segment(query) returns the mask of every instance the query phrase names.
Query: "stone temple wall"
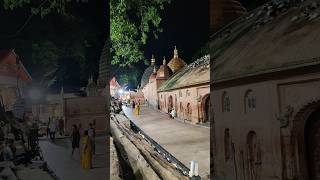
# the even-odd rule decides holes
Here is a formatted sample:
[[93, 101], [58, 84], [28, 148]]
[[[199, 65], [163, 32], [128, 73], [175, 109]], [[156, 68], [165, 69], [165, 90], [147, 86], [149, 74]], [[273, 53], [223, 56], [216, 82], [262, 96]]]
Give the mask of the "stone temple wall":
[[84, 130], [89, 128], [89, 123], [91, 123], [95, 124], [96, 132], [98, 134], [105, 134], [107, 131], [107, 122], [108, 124], [107, 115], [107, 103], [106, 98], [99, 96], [95, 96], [97, 97], [85, 97], [69, 98], [64, 100], [64, 106], [66, 125], [66, 131], [70, 133], [73, 124], [79, 125], [79, 123], [81, 123]]

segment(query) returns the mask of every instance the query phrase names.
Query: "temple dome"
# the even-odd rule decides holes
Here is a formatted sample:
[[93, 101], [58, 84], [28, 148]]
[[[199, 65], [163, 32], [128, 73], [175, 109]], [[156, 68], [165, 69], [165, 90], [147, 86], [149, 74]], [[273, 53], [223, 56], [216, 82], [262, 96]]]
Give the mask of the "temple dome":
[[171, 70], [170, 69], [167, 65], [166, 63], [166, 59], [164, 57], [163, 62], [163, 64], [162, 64], [157, 72], [156, 80], [157, 79], [167, 79], [169, 78], [171, 74]]
[[141, 84], [141, 88], [143, 88], [149, 81], [149, 79], [152, 74], [154, 70], [155, 67], [156, 71], [158, 67], [159, 66], [155, 65], [155, 59], [153, 54], [152, 56], [151, 63], [149, 67], [145, 69], [145, 70], [142, 76], [140, 86]]
[[155, 66], [153, 72], [150, 76], [149, 79], [149, 83], [154, 81], [155, 79], [156, 81], [157, 72], [156, 74], [156, 69]]
[[182, 59], [178, 57], [178, 51], [175, 46], [174, 52], [174, 56], [170, 61], [168, 64], [169, 67], [173, 73], [174, 73], [178, 71], [186, 65], [186, 64]]
[[240, 2], [236, 0], [210, 0], [210, 29], [211, 33], [213, 33], [219, 30], [226, 25], [241, 16], [247, 13], [246, 9], [242, 6]]

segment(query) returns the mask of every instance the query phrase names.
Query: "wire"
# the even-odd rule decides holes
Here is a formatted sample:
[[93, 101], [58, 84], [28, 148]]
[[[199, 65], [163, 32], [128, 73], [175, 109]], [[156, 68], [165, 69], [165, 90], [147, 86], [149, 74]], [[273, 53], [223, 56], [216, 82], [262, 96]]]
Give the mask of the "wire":
[[[0, 38], [5, 39], [9, 38], [13, 38], [17, 36], [21, 33], [31, 20], [33, 18], [34, 14], [35, 13], [31, 13], [27, 19], [26, 20], [14, 34], [6, 36], [7, 37], [2, 36], [4, 37], [0, 37]], [[44, 0], [39, 6], [38, 9], [42, 7], [48, 0]]]

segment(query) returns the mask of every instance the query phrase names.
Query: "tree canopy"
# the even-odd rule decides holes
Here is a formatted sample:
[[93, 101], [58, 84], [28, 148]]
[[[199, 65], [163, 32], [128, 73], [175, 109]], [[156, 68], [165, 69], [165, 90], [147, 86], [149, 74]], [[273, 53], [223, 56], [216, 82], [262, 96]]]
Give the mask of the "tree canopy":
[[157, 38], [159, 33], [163, 31], [160, 25], [161, 19], [160, 11], [164, 9], [166, 4], [170, 3], [170, 0], [110, 0], [110, 28], [111, 32], [112, 56], [112, 64], [117, 64], [121, 66], [127, 66], [136, 63], [140, 61], [145, 61], [145, 64], [149, 63], [145, 60], [143, 50], [143, 46], [147, 43], [148, 37], [153, 36]]

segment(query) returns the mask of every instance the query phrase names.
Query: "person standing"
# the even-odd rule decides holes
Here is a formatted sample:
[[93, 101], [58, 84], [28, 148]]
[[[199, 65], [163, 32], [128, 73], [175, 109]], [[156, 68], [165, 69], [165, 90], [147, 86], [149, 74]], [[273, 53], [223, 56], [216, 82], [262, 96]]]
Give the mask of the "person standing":
[[139, 117], [141, 109], [140, 108], [140, 103], [137, 103], [136, 108], [136, 113]]
[[135, 109], [136, 104], [134, 100], [132, 102], [132, 110], [136, 110]]
[[60, 136], [64, 135], [64, 121], [62, 117], [59, 119], [59, 132]]
[[175, 108], [173, 108], [172, 107], [171, 116], [173, 120], [176, 116], [176, 113]]
[[47, 125], [47, 138], [49, 138], [50, 134], [50, 128], [51, 118], [49, 117]]
[[88, 130], [84, 131], [83, 144], [82, 143], [83, 148], [82, 153], [82, 168], [86, 170], [91, 169], [92, 167], [92, 148], [90, 139], [88, 135], [88, 131], [86, 131]]
[[55, 139], [56, 128], [57, 128], [55, 120], [52, 119], [52, 120], [49, 125], [50, 131], [50, 138], [53, 142]]
[[95, 132], [95, 128], [94, 128], [92, 123], [89, 123], [88, 135], [91, 142], [92, 149], [92, 153], [95, 154], [95, 137], [96, 133]]
[[78, 124], [78, 128], [80, 135], [81, 138], [84, 134], [83, 130], [82, 125], [81, 123]]
[[73, 155], [75, 149], [77, 148], [79, 151], [79, 155], [80, 153], [79, 145], [80, 141], [80, 134], [78, 129], [76, 125], [74, 124], [73, 126], [71, 138], [72, 138], [72, 154], [70, 155]]

